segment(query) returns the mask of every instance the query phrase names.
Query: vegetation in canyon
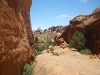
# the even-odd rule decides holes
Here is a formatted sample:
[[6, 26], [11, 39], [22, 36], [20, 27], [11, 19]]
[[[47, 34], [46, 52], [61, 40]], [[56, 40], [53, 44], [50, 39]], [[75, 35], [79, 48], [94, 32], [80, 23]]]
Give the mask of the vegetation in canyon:
[[29, 64], [25, 64], [24, 66], [22, 75], [31, 75], [31, 74], [33, 70], [33, 66], [32, 68]]
[[69, 48], [73, 48], [78, 49], [76, 50], [82, 54], [92, 54], [91, 50], [87, 49], [85, 49], [85, 40], [87, 39], [85, 39], [83, 34], [81, 32], [77, 31], [76, 31], [73, 36], [72, 39], [69, 44]]

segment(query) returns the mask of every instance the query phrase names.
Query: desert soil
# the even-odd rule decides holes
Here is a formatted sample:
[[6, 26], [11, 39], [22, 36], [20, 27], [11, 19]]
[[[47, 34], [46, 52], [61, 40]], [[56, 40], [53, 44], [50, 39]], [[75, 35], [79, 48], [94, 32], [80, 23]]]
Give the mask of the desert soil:
[[58, 56], [54, 55], [51, 53], [45, 53], [45, 52], [42, 54], [37, 56], [35, 61], [33, 65], [34, 67], [34, 71], [33, 69], [32, 75], [100, 75], [100, 59], [91, 59], [90, 60], [89, 55], [83, 55], [72, 49], [67, 48], [63, 49], [59, 47], [55, 47], [54, 53], [55, 52], [59, 53], [58, 54]]

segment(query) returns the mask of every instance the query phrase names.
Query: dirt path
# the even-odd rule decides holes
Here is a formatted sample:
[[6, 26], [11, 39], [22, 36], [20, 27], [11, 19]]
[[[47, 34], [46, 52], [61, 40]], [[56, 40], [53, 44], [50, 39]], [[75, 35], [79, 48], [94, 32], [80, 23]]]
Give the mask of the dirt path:
[[35, 67], [33, 73], [32, 71], [32, 75], [100, 75], [100, 59], [96, 59], [92, 60], [94, 59], [89, 59], [89, 57], [84, 55], [82, 55], [79, 53], [75, 51], [71, 51], [71, 50], [67, 48], [63, 49], [56, 47], [55, 53], [56, 52], [57, 52], [59, 56], [52, 55], [51, 53], [45, 53], [37, 56], [34, 64], [33, 64]]

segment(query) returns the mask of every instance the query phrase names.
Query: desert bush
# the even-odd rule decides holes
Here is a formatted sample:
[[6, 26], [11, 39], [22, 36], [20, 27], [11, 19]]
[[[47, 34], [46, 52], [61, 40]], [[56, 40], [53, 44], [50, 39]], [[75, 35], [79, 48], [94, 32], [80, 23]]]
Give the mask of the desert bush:
[[31, 75], [31, 74], [33, 70], [33, 66], [32, 68], [29, 64], [25, 64], [24, 66], [22, 75]]
[[51, 46], [50, 51], [53, 52], [54, 50], [53, 46], [52, 48]]
[[83, 50], [78, 51], [82, 54], [86, 54], [87, 55], [92, 54], [91, 50], [90, 49], [86, 49], [84, 50]]
[[44, 50], [46, 50], [50, 47], [48, 46], [54, 46], [55, 44], [54, 38], [56, 33], [48, 32], [44, 32], [44, 33], [37, 35], [38, 34], [34, 35], [39, 38], [38, 43], [37, 41], [34, 45], [35, 49], [36, 50], [34, 54], [37, 56], [37, 55], [42, 54], [40, 53]]
[[36, 51], [35, 52], [35, 56], [40, 55], [38, 54], [42, 54], [40, 53], [45, 49], [42, 43], [42, 41], [40, 41], [34, 45]]
[[36, 51], [35, 54], [36, 56], [40, 54], [41, 54], [42, 51], [48, 49], [51, 44], [52, 46], [52, 41], [48, 41], [44, 42], [40, 41], [34, 45]]
[[52, 53], [54, 56], [58, 56], [58, 53], [57, 52], [53, 52]]
[[77, 31], [76, 31], [72, 38], [72, 39], [69, 44], [69, 48], [76, 48], [78, 52], [79, 51], [84, 49], [85, 40], [84, 36], [81, 32]]

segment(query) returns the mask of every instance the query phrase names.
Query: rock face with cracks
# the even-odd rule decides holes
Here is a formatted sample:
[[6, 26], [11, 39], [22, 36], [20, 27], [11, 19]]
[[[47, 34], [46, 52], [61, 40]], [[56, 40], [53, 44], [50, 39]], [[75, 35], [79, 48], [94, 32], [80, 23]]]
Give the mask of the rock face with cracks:
[[32, 33], [30, 22], [30, 8], [32, 1], [30, 0], [0, 0], [0, 75], [21, 75], [22, 73], [23, 67], [25, 63], [30, 63], [33, 59], [34, 61], [34, 56], [32, 54], [32, 50], [30, 46], [31, 45], [33, 44], [33, 41], [32, 41], [34, 37]]

